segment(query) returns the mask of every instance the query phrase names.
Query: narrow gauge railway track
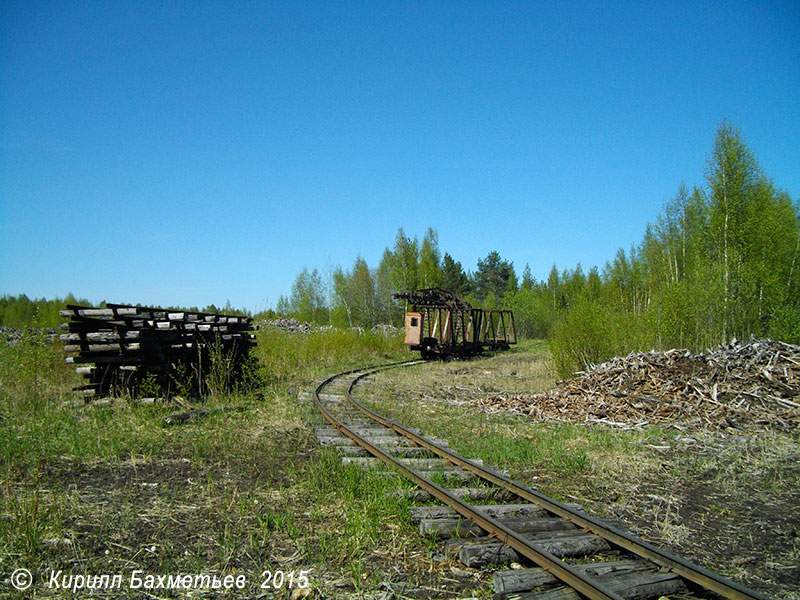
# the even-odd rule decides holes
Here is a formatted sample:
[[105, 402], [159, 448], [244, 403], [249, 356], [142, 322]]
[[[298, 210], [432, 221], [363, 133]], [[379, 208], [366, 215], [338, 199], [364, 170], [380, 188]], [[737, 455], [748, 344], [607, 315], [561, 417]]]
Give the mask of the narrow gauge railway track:
[[[370, 465], [372, 461], [381, 461], [415, 483], [423, 492], [441, 501], [445, 506], [415, 507], [421, 530], [436, 531], [444, 537], [463, 537], [450, 543], [452, 548], [459, 548], [460, 560], [470, 566], [490, 562], [502, 562], [523, 556], [540, 568], [498, 572], [494, 576], [495, 598], [511, 600], [543, 599], [564, 600], [582, 597], [607, 600], [658, 598], [665, 595], [678, 594], [685, 596], [769, 600], [764, 596], [658, 548], [623, 530], [587, 515], [578, 507], [558, 502], [483, 465], [481, 461], [464, 458], [447, 447], [447, 442], [431, 438], [380, 415], [353, 399], [352, 390], [359, 381], [383, 369], [416, 364], [423, 361], [408, 361], [336, 374], [322, 381], [313, 393], [313, 400], [332, 429], [318, 431], [318, 437], [338, 446], [344, 461]], [[447, 488], [431, 480], [436, 473], [454, 480], [479, 482], [485, 487]], [[468, 501], [487, 497], [487, 484], [491, 486], [488, 496], [506, 499], [513, 503], [475, 506]], [[612, 553], [618, 560], [583, 560]], [[582, 560], [567, 562], [571, 557]]]

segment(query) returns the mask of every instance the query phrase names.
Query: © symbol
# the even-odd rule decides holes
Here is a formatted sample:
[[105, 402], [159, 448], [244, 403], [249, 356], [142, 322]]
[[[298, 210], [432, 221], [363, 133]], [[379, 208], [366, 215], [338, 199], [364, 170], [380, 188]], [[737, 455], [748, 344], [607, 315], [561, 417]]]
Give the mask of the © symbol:
[[33, 579], [31, 572], [28, 569], [20, 568], [14, 571], [11, 576], [11, 582], [13, 587], [18, 590], [23, 591], [27, 589], [31, 586]]

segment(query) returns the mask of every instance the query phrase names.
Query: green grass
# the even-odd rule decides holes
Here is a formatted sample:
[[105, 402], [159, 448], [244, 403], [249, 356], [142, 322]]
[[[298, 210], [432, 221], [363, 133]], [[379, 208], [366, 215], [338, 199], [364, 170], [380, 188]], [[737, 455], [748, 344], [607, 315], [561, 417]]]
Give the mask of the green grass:
[[538, 423], [527, 417], [503, 413], [487, 414], [468, 402], [439, 400], [456, 396], [477, 399], [492, 391], [522, 388], [530, 392], [542, 391], [554, 383], [555, 377], [546, 344], [527, 340], [515, 351], [498, 354], [471, 364], [461, 361], [427, 364], [375, 375], [372, 384], [363, 388], [363, 395], [369, 405], [379, 412], [412, 427], [419, 427], [428, 435], [444, 438], [463, 456], [479, 458], [535, 485], [544, 484], [551, 493], [563, 497], [594, 470], [594, 459], [635, 454], [644, 436], [642, 432], [625, 432], [576, 424]]
[[[162, 427], [158, 421], [176, 408], [162, 405], [139, 406], [129, 397], [108, 406], [73, 407], [77, 397], [69, 390], [81, 382], [71, 366], [65, 364], [60, 344], [50, 344], [42, 334], [34, 332], [25, 334], [20, 343], [12, 345], [0, 339], [0, 464], [7, 470], [20, 470], [56, 455], [82, 459], [108, 459], [131, 455], [150, 457], [161, 455], [176, 444], [180, 445], [184, 430], [176, 437], [175, 430]], [[261, 366], [264, 392], [276, 393], [273, 384], [310, 383], [333, 371], [359, 364], [403, 356], [402, 339], [368, 332], [362, 334], [352, 330], [317, 332], [306, 335], [289, 334], [270, 327], [258, 332], [258, 345], [255, 352]], [[192, 454], [196, 457], [213, 454], [234, 445], [237, 440], [234, 428], [219, 428], [213, 437], [192, 440]], [[204, 408], [223, 409], [239, 406], [246, 417], [254, 395], [243, 389], [242, 393], [212, 393], [205, 399]], [[292, 418], [284, 404], [278, 403], [271, 408], [273, 420], [282, 421], [282, 417]], [[222, 381], [224, 374], [213, 372], [207, 375], [215, 390], [226, 387]], [[221, 421], [217, 413], [204, 421], [207, 428]]]
[[271, 326], [261, 327], [257, 334], [258, 344], [256, 354], [261, 372], [267, 382], [293, 382], [319, 379], [338, 370], [407, 357], [408, 353], [403, 343], [403, 334], [386, 335], [369, 331], [361, 332], [349, 329], [317, 330], [305, 334], [288, 332]]
[[321, 544], [312, 550], [318, 552], [317, 557], [321, 559], [325, 552], [339, 562], [359, 561], [382, 540], [389, 524], [394, 523], [408, 524], [407, 500], [393, 496], [388, 492], [400, 488], [408, 488], [409, 484], [400, 477], [379, 476], [356, 465], [343, 465], [338, 454], [332, 450], [324, 450], [306, 466], [304, 473], [308, 484], [307, 497], [309, 506], [326, 506], [335, 497], [334, 509], [341, 527], [337, 545], [332, 548], [326, 547], [324, 537]]
[[593, 457], [615, 454], [623, 455], [631, 453], [641, 434], [622, 433], [611, 430], [591, 429], [580, 425], [535, 423], [525, 417], [478, 414], [474, 409], [451, 407], [440, 411], [415, 409], [412, 403], [403, 403], [373, 401], [368, 403], [379, 412], [412, 427], [421, 427], [426, 434], [446, 439], [463, 457], [484, 459], [485, 464], [498, 467], [538, 487], [543, 484], [552, 493], [563, 498], [568, 493], [593, 470]]
[[167, 426], [164, 417], [186, 409], [172, 404], [141, 405], [132, 398], [120, 398], [107, 406], [77, 403], [71, 388], [81, 382], [65, 359], [61, 346], [35, 331], [13, 346], [0, 339], [0, 573], [5, 577], [21, 564], [40, 574], [51, 568], [100, 574], [141, 567], [149, 572], [246, 572], [255, 585], [263, 569], [311, 569], [312, 584], [325, 589], [325, 578], [344, 579], [351, 590], [375, 589], [381, 581], [375, 570], [388, 563], [383, 549], [406, 547], [414, 532], [396, 524], [406, 519], [403, 500], [385, 497], [385, 490], [406, 485], [340, 464], [333, 452], [319, 452], [308, 421], [316, 416], [287, 391], [290, 386], [306, 386], [337, 370], [406, 357], [401, 337], [351, 331], [320, 332], [304, 335], [262, 329], [256, 354], [262, 374], [254, 386], [223, 394], [224, 374], [210, 373], [211, 392], [202, 400], [186, 398], [211, 412], [196, 422]]

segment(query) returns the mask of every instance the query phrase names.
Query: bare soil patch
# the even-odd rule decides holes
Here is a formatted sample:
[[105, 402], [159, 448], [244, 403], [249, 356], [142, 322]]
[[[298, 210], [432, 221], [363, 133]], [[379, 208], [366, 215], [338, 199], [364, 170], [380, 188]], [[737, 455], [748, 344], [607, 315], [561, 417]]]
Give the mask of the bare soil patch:
[[629, 465], [595, 463], [598, 487], [583, 500], [599, 514], [617, 518], [636, 534], [672, 552], [773, 597], [797, 598], [800, 587], [800, 498], [800, 443], [781, 434], [761, 433], [736, 436], [707, 431], [673, 438], [647, 439], [639, 456], [632, 456]]
[[[276, 410], [256, 405], [243, 413], [220, 413], [215, 420], [164, 428], [172, 437], [162, 456], [130, 454], [104, 460], [57, 456], [10, 476], [0, 488], [7, 511], [0, 513], [0, 519], [14, 520], [21, 533], [23, 521], [30, 521], [33, 547], [25, 547], [22, 532], [9, 553], [0, 557], [0, 572], [6, 578], [20, 563], [34, 572], [36, 598], [64, 598], [65, 590], [49, 589], [42, 583], [53, 570], [69, 574], [122, 574], [127, 578], [135, 570], [153, 574], [245, 574], [249, 587], [224, 593], [175, 590], [148, 594], [127, 589], [93, 591], [93, 597], [104, 598], [284, 598], [458, 598], [474, 588], [489, 589], [478, 573], [460, 570], [448, 561], [433, 561], [426, 543], [398, 514], [367, 514], [374, 512], [375, 474], [357, 471], [345, 485], [338, 456], [318, 447], [311, 422], [302, 424], [298, 418], [275, 419]], [[290, 572], [309, 571], [310, 589], [261, 589], [263, 570]], [[359, 520], [377, 518], [379, 527], [371, 533], [359, 528]], [[210, 436], [218, 444], [199, 452], [197, 446]], [[24, 593], [14, 593], [7, 580], [2, 587], [14, 598], [26, 598]], [[163, 418], [153, 414], [150, 426], [163, 428]], [[376, 539], [356, 539], [366, 533]], [[297, 403], [290, 396], [279, 401]], [[347, 484], [349, 496], [341, 496]]]
[[[25, 563], [40, 579], [52, 570], [62, 570], [66, 573], [130, 573], [136, 569], [155, 574], [184, 573], [247, 573], [249, 582], [258, 583], [261, 570], [285, 564], [284, 557], [300, 557], [297, 546], [276, 515], [294, 513], [293, 489], [298, 483], [303, 461], [308, 459], [308, 445], [314, 443], [307, 429], [290, 429], [270, 441], [270, 453], [253, 452], [251, 461], [239, 456], [221, 456], [215, 461], [180, 456], [181, 447], [174, 448], [176, 456], [168, 458], [124, 457], [120, 460], [91, 462], [55, 457], [43, 464], [36, 477], [36, 492], [31, 490], [30, 480], [7, 484], [7, 491], [23, 499], [20, 513], [9, 518], [24, 518], [30, 514], [35, 492], [36, 515], [40, 528], [37, 547], [32, 549], [36, 564]], [[58, 590], [37, 590], [57, 598]]]

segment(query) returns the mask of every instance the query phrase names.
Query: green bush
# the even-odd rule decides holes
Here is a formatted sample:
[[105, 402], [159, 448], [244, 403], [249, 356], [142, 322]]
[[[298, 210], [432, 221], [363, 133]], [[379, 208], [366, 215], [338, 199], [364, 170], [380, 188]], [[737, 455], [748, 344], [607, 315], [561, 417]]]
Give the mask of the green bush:
[[0, 406], [10, 414], [41, 412], [50, 399], [54, 397], [59, 398], [69, 391], [76, 380], [72, 366], [66, 365], [62, 348], [59, 342], [53, 343], [42, 328], [32, 328], [23, 332], [20, 339], [13, 344], [4, 338], [0, 339]]
[[576, 371], [585, 369], [588, 365], [602, 362], [612, 357], [648, 347], [652, 342], [651, 328], [646, 317], [625, 313], [602, 303], [581, 297], [555, 326], [551, 340], [551, 349], [556, 369], [561, 377], [568, 378]]

